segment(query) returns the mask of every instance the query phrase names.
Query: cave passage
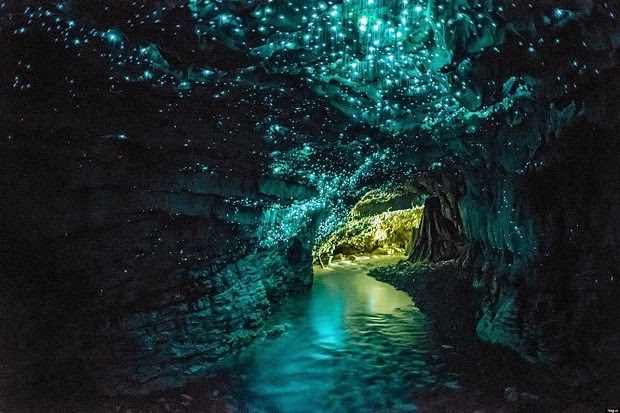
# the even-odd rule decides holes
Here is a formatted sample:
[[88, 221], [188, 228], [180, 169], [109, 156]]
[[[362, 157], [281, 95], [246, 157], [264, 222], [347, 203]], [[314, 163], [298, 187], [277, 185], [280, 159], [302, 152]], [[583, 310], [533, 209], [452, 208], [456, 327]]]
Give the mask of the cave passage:
[[[0, 412], [31, 412], [30, 404], [58, 394], [59, 408], [50, 411], [154, 412], [175, 411], [232, 411], [244, 402], [255, 411], [400, 411], [419, 407], [419, 411], [601, 411], [620, 408], [620, 138], [620, 0], [286, 0], [47, 0], [2, 0], [0, 8]], [[407, 296], [364, 276], [369, 268], [408, 259], [370, 275], [408, 293], [465, 362], [456, 382], [448, 372], [431, 374], [427, 358], [443, 348]], [[173, 393], [190, 382], [201, 382], [216, 364], [235, 383], [201, 405]], [[430, 391], [463, 384], [448, 396], [454, 409], [423, 406], [415, 391], [436, 380]], [[160, 391], [177, 406], [144, 407], [143, 398]], [[67, 409], [67, 398], [88, 393], [84, 407]], [[471, 362], [495, 346], [504, 351], [480, 364]], [[114, 398], [132, 397], [133, 409], [110, 405]], [[227, 407], [225, 398], [232, 393], [239, 402]], [[479, 381], [467, 384], [468, 368]], [[218, 386], [191, 395], [214, 394]], [[542, 378], [530, 386], [535, 372]]]
[[346, 217], [332, 233], [317, 242], [313, 249], [314, 262], [323, 267], [330, 264], [332, 260], [353, 259], [357, 256], [404, 254], [408, 255], [416, 238], [424, 210], [424, 201], [428, 196], [406, 185], [397, 185], [377, 188], [367, 192], [356, 202]]
[[237, 396], [244, 401], [249, 409], [255, 408], [283, 412], [353, 411], [415, 411], [415, 392], [438, 382], [427, 364], [428, 356], [439, 348], [430, 326], [430, 320], [416, 308], [408, 295], [366, 275], [371, 269], [393, 264], [405, 258], [400, 254], [389, 256], [360, 257], [354, 261], [346, 260], [335, 261], [325, 270], [315, 265], [315, 280], [310, 294], [289, 297], [273, 312], [268, 328], [277, 333], [286, 330], [281, 336], [256, 343], [241, 352], [227, 368], [237, 372], [241, 382], [236, 387], [245, 390]]

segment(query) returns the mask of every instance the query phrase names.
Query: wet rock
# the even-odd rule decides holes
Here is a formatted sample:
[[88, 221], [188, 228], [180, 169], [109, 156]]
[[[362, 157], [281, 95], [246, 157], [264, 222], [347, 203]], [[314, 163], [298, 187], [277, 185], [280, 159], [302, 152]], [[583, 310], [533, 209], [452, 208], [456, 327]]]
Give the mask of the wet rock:
[[271, 339], [277, 338], [283, 334], [287, 331], [288, 331], [288, 326], [284, 325], [280, 325], [274, 327], [267, 332], [267, 337]]
[[456, 244], [459, 239], [458, 228], [452, 220], [444, 215], [442, 208], [440, 197], [428, 197], [425, 202], [423, 213], [418, 231], [416, 232], [411, 245], [408, 260], [415, 262], [432, 262], [448, 260], [457, 256], [459, 251]]
[[388, 255], [397, 250], [401, 251], [405, 250], [411, 240], [411, 233], [418, 227], [422, 213], [422, 209], [418, 207], [412, 208], [415, 202], [420, 203], [420, 193], [406, 187], [383, 191], [379, 190], [369, 191], [353, 208], [341, 227], [315, 247], [314, 251], [316, 258], [320, 254], [325, 263], [332, 254], [357, 255], [373, 254], [378, 255]]
[[517, 388], [511, 387], [507, 387], [504, 392], [504, 396], [506, 400], [512, 402], [516, 402], [518, 399], [518, 393], [516, 389]]

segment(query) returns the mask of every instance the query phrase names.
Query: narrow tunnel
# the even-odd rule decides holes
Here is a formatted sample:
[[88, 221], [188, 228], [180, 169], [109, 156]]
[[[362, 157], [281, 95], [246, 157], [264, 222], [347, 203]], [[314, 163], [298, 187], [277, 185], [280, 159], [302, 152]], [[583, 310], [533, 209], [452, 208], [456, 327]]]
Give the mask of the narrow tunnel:
[[313, 250], [314, 261], [322, 266], [328, 265], [334, 260], [361, 255], [377, 255], [406, 254], [418, 229], [422, 215], [425, 195], [416, 192], [411, 188], [403, 187], [372, 190], [363, 195], [336, 230], [318, 243]]
[[141, 0], [17, 0], [0, 2], [0, 405], [0, 412], [85, 412], [243, 411], [550, 412], [600, 411], [620, 408], [620, 260], [620, 143], [619, 2], [596, 0], [518, 2], [505, 0], [293, 0], [289, 1]]
[[[313, 249], [314, 262], [324, 267], [336, 259], [365, 255], [404, 255], [410, 262], [435, 262], [455, 259], [462, 255], [467, 242], [462, 227], [458, 204], [463, 191], [456, 181], [451, 183], [432, 174], [426, 174], [411, 178], [406, 184], [396, 185], [372, 190], [364, 194], [333, 233], [322, 239]], [[440, 180], [446, 185], [442, 193], [436, 192], [440, 187]]]

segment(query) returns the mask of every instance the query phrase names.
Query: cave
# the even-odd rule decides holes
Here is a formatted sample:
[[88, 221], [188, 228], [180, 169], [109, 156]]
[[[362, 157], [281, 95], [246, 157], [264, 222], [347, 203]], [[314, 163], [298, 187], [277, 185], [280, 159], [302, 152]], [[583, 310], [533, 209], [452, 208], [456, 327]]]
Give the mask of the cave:
[[596, 412], [620, 409], [620, 68], [620, 2], [598, 0], [480, 1], [458, 0], [132, 0], [0, 0], [0, 411], [12, 412], [512, 412]]

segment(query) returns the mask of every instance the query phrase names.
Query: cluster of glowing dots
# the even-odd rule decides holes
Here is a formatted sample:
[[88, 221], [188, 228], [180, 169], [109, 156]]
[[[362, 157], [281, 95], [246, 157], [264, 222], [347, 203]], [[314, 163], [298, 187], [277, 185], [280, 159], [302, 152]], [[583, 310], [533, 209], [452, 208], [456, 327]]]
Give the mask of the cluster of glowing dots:
[[[338, 81], [347, 86], [358, 87], [371, 87], [376, 91], [372, 104], [376, 117], [383, 118], [405, 110], [401, 107], [409, 103], [432, 103], [447, 92], [446, 79], [437, 73], [427, 74], [428, 69], [436, 70], [450, 62], [451, 53], [439, 34], [445, 31], [445, 21], [435, 19], [432, 2], [422, 2], [415, 0], [347, 0], [340, 4], [329, 4], [320, 1], [315, 7], [304, 7], [301, 30], [290, 32], [277, 32], [266, 39], [266, 44], [256, 49], [255, 54], [275, 62], [276, 70], [281, 68], [285, 71], [297, 62], [287, 57], [293, 51], [302, 51], [316, 57], [305, 69], [313, 80], [320, 82]], [[265, 23], [272, 20], [277, 12], [275, 7], [268, 7], [258, 12]], [[367, 104], [352, 93], [344, 103], [350, 106], [370, 110], [362, 107]], [[391, 100], [382, 95], [399, 90], [399, 96]], [[435, 8], [441, 13], [445, 7], [439, 3]], [[426, 40], [430, 45], [419, 44]]]
[[[147, 82], [153, 85], [164, 86], [173, 85], [181, 94], [190, 88], [191, 84], [206, 84], [214, 72], [206, 68], [193, 74], [193, 79], [188, 79], [182, 74], [172, 68], [159, 52], [157, 47], [151, 44], [137, 45], [133, 44], [124, 32], [116, 27], [99, 28], [83, 26], [83, 22], [78, 23], [72, 14], [72, 10], [63, 2], [59, 2], [53, 7], [24, 7], [19, 20], [12, 14], [7, 14], [9, 20], [20, 21], [20, 26], [13, 29], [13, 35], [26, 37], [31, 29], [43, 30], [53, 36], [53, 41], [68, 49], [76, 49], [78, 58], [87, 56], [101, 59], [109, 65], [109, 74], [110, 90], [119, 89], [126, 82]], [[122, 23], [132, 28], [144, 25], [159, 26], [159, 31], [164, 32], [171, 29], [161, 25], [161, 15], [167, 11], [166, 5], [147, 12], [147, 5], [133, 1], [131, 4], [137, 11], [134, 17]], [[0, 3], [0, 10], [5, 9], [7, 3]], [[17, 80], [14, 87], [23, 86]], [[182, 10], [186, 5], [176, 5]], [[106, 5], [105, 10], [114, 11]], [[172, 30], [181, 29], [180, 24]]]
[[[313, 61], [301, 63], [310, 82], [322, 88], [335, 80], [339, 83], [335, 91], [322, 91], [339, 104], [355, 119], [392, 128], [401, 127], [393, 118], [412, 116], [412, 108], [431, 114], [424, 122], [434, 123], [444, 109], [456, 106], [456, 101], [450, 96], [447, 78], [436, 70], [449, 62], [451, 52], [438, 34], [445, 30], [445, 22], [433, 14], [443, 12], [444, 5], [414, 0], [347, 0], [340, 4], [320, 2], [300, 5], [270, 1], [254, 10], [250, 21], [221, 10], [218, 2], [192, 0], [186, 5], [181, 3], [174, 6], [179, 9], [188, 7], [197, 23], [195, 32], [200, 41], [223, 41], [242, 48], [274, 70], [288, 72], [288, 65], [300, 62], [288, 58], [286, 52], [307, 52], [317, 56]], [[61, 2], [54, 9], [41, 7], [24, 9], [27, 25], [16, 30], [22, 34], [30, 25], [37, 24], [54, 35], [56, 42], [77, 49], [78, 56], [87, 53], [109, 62], [110, 90], [121, 88], [123, 82], [143, 82], [158, 86], [173, 85], [181, 97], [191, 93], [195, 86], [207, 84], [218, 78], [216, 69], [207, 67], [197, 68], [187, 71], [172, 67], [155, 44], [135, 45], [119, 28], [89, 28], [78, 25]], [[124, 23], [130, 27], [150, 24], [163, 32], [168, 29], [160, 24], [163, 13], [170, 11], [164, 6], [153, 8], [134, 1], [135, 15]], [[251, 45], [246, 43], [247, 31], [259, 33], [263, 39]], [[14, 87], [28, 88], [28, 84], [16, 77]], [[214, 98], [224, 97], [228, 90], [223, 88]], [[428, 45], [422, 44], [432, 33], [433, 39]]]

